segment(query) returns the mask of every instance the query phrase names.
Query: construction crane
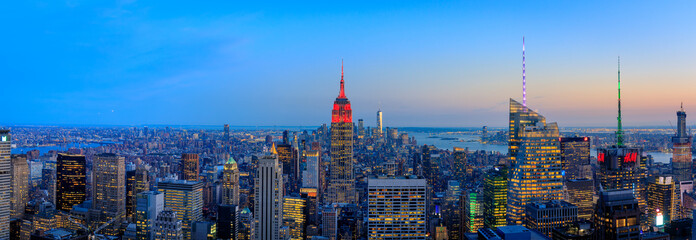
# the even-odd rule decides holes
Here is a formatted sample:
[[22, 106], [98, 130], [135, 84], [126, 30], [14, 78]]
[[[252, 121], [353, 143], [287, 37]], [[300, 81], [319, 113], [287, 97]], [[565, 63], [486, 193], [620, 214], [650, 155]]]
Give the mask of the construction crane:
[[108, 239], [106, 236], [102, 234], [98, 234], [100, 231], [112, 224], [116, 221], [122, 218], [125, 214], [121, 213], [117, 215], [105, 223], [100, 226], [93, 225], [88, 227], [82, 224], [78, 221], [74, 219], [72, 215], [66, 213], [61, 211], [59, 211], [62, 215], [67, 216], [69, 221], [70, 221], [78, 226], [88, 233], [88, 239], [91, 240], [99, 240]]

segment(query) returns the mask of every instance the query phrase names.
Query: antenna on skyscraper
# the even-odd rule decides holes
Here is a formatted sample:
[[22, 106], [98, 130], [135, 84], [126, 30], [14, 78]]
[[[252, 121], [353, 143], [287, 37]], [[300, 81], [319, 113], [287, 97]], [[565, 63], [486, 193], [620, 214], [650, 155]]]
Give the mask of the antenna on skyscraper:
[[624, 145], [623, 140], [624, 140], [622, 126], [621, 102], [621, 98], [620, 71], [620, 55], [618, 58], [618, 114], [617, 121], [618, 119], [617, 126], [616, 136], [617, 140], [617, 146], [622, 146]]
[[525, 50], [525, 39], [523, 35], [523, 49], [522, 47], [523, 53], [523, 92], [523, 106], [527, 107], [526, 106], [526, 73]]

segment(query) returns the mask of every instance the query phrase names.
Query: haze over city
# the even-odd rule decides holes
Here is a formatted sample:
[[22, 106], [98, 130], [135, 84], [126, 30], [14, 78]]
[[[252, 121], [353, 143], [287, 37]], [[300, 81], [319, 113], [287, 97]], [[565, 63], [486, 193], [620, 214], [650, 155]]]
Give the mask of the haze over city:
[[15, 125], [77, 124], [134, 125], [161, 124], [189, 125], [286, 126], [317, 126], [328, 121], [330, 102], [336, 97], [342, 58], [345, 63], [346, 93], [352, 101], [355, 118], [373, 119], [379, 107], [384, 111], [384, 119], [392, 126], [463, 127], [506, 126], [508, 98], [521, 99], [522, 37], [526, 38], [528, 104], [562, 127], [585, 126], [613, 126], [616, 116], [617, 56], [621, 56], [625, 126], [666, 126], [682, 100], [688, 112], [696, 104], [694, 63], [696, 59], [695, 3], [687, 1], [653, 2], [646, 1], [526, 2], [513, 1], [487, 2], [380, 2], [334, 3], [316, 2], [303, 4], [226, 2], [161, 2], [19, 1], [7, 3], [0, 17], [7, 37], [0, 40], [0, 69], [4, 74], [5, 115], [0, 123]]

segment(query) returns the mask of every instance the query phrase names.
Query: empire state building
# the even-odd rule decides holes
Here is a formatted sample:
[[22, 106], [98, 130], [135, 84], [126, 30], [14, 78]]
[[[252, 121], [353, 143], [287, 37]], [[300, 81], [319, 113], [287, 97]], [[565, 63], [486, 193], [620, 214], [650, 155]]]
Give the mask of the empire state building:
[[355, 187], [355, 175], [353, 169], [353, 126], [351, 105], [344, 92], [343, 65], [342, 67], [340, 86], [340, 92], [333, 105], [331, 127], [331, 148], [330, 152], [331, 156], [330, 171], [327, 200], [332, 203], [357, 203], [357, 197]]

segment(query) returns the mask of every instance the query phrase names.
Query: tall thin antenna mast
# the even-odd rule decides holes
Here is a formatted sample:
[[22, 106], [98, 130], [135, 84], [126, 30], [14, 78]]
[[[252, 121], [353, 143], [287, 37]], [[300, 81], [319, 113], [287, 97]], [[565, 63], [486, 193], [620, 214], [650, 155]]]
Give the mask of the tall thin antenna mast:
[[523, 106], [527, 107], [526, 106], [526, 72], [525, 48], [525, 44], [524, 35], [523, 38], [523, 70]]
[[617, 146], [623, 146], [624, 144], [624, 139], [622, 127], [622, 123], [621, 104], [621, 96], [620, 65], [620, 55], [618, 58], [618, 114], [617, 121], [618, 119], [617, 126], [616, 137], [617, 142]]

